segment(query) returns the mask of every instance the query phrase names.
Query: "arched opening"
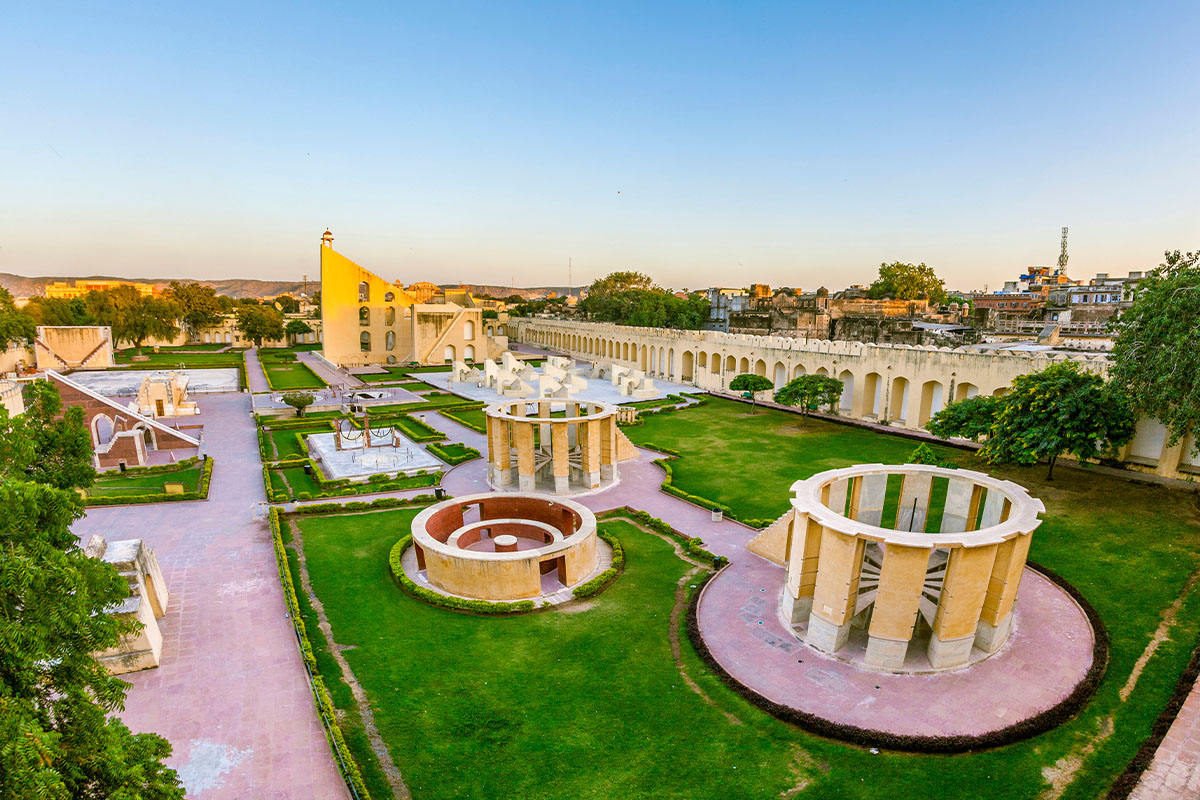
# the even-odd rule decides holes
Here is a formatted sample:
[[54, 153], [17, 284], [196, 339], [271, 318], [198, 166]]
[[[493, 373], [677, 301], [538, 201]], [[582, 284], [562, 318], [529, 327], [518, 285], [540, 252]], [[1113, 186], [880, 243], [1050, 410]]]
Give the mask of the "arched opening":
[[368, 307], [362, 306], [359, 310], [359, 320], [360, 326], [369, 326], [370, 322], [370, 311]]
[[754, 372], [756, 375], [766, 377], [767, 366], [765, 361], [761, 359], [756, 361], [754, 368]]
[[864, 395], [864, 402], [863, 415], [870, 418], [879, 418], [883, 384], [882, 376], [876, 372], [871, 372], [865, 377], [863, 389]]
[[395, 355], [388, 355], [386, 358], [386, 362], [389, 364], [396, 364], [397, 360]]
[[111, 440], [114, 430], [114, 425], [113, 420], [106, 415], [102, 414], [97, 414], [92, 421], [92, 437], [94, 445], [98, 446], [106, 444]]
[[828, 376], [830, 371], [825, 367], [820, 367], [816, 370], [815, 374], [819, 375]]
[[390, 291], [385, 293], [384, 297], [384, 301], [389, 303], [394, 302], [395, 296], [396, 295]]
[[939, 381], [927, 381], [922, 386], [920, 406], [917, 422], [918, 427], [923, 427], [933, 415], [940, 411], [944, 405], [944, 388]]
[[977, 386], [968, 382], [964, 382], [957, 385], [955, 392], [955, 402], [957, 402], [977, 396], [979, 394], [979, 390]]
[[658, 365], [658, 348], [651, 348], [649, 355], [649, 370], [652, 374], [655, 372]]
[[676, 373], [675, 358], [674, 348], [669, 348], [667, 354], [666, 367], [664, 371], [667, 375], [668, 378], [673, 379]]
[[370, 289], [369, 284], [365, 281], [359, 283], [358, 292], [358, 302], [369, 302], [370, 298]]
[[729, 355], [726, 359], [725, 370], [727, 373], [736, 371], [737, 366], [735, 357]]
[[384, 324], [388, 326], [394, 325], [395, 321], [395, 308], [392, 306], [388, 306], [385, 310], [385, 317]]
[[648, 360], [648, 355], [647, 351], [648, 349], [646, 345], [641, 345], [640, 364], [640, 368], [643, 372], [647, 370]]
[[776, 362], [773, 371], [773, 380], [775, 389], [779, 389], [787, 383], [787, 370], [785, 365], [781, 362]]
[[473, 340], [475, 337], [475, 324], [473, 320], [467, 320], [464, 324], [464, 340]]
[[395, 349], [395, 332], [389, 329], [385, 334], [385, 350], [391, 351]]
[[992, 396], [997, 397], [1001, 397], [1005, 395], [1009, 392], [1009, 387], [999, 387], [993, 391]]
[[446, 345], [443, 354], [444, 362], [451, 363], [456, 360], [456, 351], [454, 345]]
[[890, 397], [889, 419], [903, 423], [907, 420], [908, 408], [909, 381], [902, 377], [897, 377], [892, 381]]
[[805, 367], [801, 364], [797, 364], [793, 370], [792, 378], [794, 379], [803, 375], [807, 374]]
[[369, 352], [371, 349], [371, 334], [367, 331], [363, 331], [360, 335], [360, 352]]
[[[694, 358], [692, 351], [685, 351], [682, 355], [681, 379], [685, 382], [690, 382], [693, 380]], [[703, 360], [705, 354], [701, 353], [701, 359]]]
[[854, 376], [852, 372], [848, 370], [844, 370], [838, 377], [843, 383], [843, 390], [838, 403], [838, 409], [840, 413], [849, 414], [852, 410], [854, 388]]
[[464, 360], [470, 362], [475, 361], [475, 349], [473, 345], [466, 345], [464, 348]]
[[703, 351], [698, 352], [696, 367], [700, 369], [708, 369], [708, 354]]
[[750, 362], [748, 358], [744, 357], [739, 360], [739, 366], [738, 370], [739, 374], [748, 374], [750, 371]]

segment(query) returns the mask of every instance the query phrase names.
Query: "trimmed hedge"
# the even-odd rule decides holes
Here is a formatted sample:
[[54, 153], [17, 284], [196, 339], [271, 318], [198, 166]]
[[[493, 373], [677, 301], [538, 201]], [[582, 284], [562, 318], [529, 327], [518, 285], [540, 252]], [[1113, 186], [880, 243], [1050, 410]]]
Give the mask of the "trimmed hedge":
[[[461, 443], [450, 443], [444, 444], [430, 443], [425, 446], [427, 450], [450, 465], [455, 466], [481, 457], [480, 451]], [[447, 448], [451, 447], [462, 447], [466, 452], [456, 455], [450, 453]]]
[[616, 508], [597, 513], [597, 519], [610, 519], [616, 517], [623, 517], [642, 525], [679, 542], [687, 553], [694, 557], [710, 561], [713, 565], [718, 567], [728, 563], [728, 559], [722, 556], [717, 556], [703, 547], [703, 541], [697, 537], [690, 537], [674, 528], [664, 521], [651, 515], [647, 512], [626, 506]]
[[370, 795], [359, 769], [339, 727], [332, 721], [337, 719], [337, 711], [321, 676], [316, 674], [317, 664], [301, 613], [282, 538], [282, 528], [286, 523], [281, 520], [278, 509], [273, 508], [268, 512], [279, 573], [289, 617], [291, 618], [303, 661], [310, 678], [313, 695], [330, 744], [342, 769], [342, 777], [355, 791], [359, 797], [369, 800]]
[[486, 425], [480, 426], [473, 422], [458, 416], [453, 412], [461, 411], [466, 409], [457, 407], [450, 409], [439, 409], [437, 413], [457, 423], [473, 430], [479, 433], [486, 434]]
[[277, 492], [271, 484], [270, 471], [301, 468], [306, 464], [311, 466], [313, 480], [322, 491], [316, 494], [312, 494], [306, 499], [349, 496], [361, 494], [404, 490], [439, 485], [443, 474], [437, 470], [430, 472], [421, 470], [411, 475], [403, 475], [393, 478], [382, 478], [371, 480], [377, 476], [372, 476], [365, 482], [348, 479], [326, 479], [317, 462], [310, 458], [301, 458], [264, 465], [263, 470], [265, 490], [272, 502], [286, 502], [293, 493], [290, 485], [284, 478], [284, 483], [288, 485], [288, 492]]
[[351, 501], [344, 503], [323, 503], [297, 507], [293, 510], [286, 513], [290, 516], [297, 515], [328, 514], [390, 509], [403, 507], [427, 505], [436, 501], [435, 495], [417, 495], [409, 498], [397, 498], [393, 497], [381, 498], [371, 501]]
[[[655, 407], [639, 408], [633, 422], [625, 423], [619, 423], [619, 427], [634, 427], [644, 424], [644, 417], [655, 414], [670, 413], [707, 404], [709, 399], [696, 395], [687, 395], [683, 396], [672, 394], [662, 401], [662, 405]], [[687, 405], [678, 405], [685, 402]]]
[[404, 552], [412, 543], [412, 536], [408, 534], [398, 540], [389, 553], [389, 568], [393, 578], [405, 592], [418, 599], [433, 605], [458, 612], [465, 612], [482, 615], [508, 615], [522, 613], [534, 610], [535, 606], [532, 600], [525, 600], [513, 602], [492, 602], [446, 596], [419, 585], [406, 575], [403, 569], [401, 560]]
[[1097, 612], [1075, 588], [1055, 572], [1033, 562], [1026, 565], [1039, 572], [1069, 594], [1080, 605], [1092, 626], [1095, 637], [1091, 667], [1067, 697], [1054, 706], [1014, 725], [979, 735], [960, 735], [938, 736], [897, 734], [892, 732], [866, 729], [833, 721], [777, 703], [737, 681], [713, 656], [699, 631], [698, 610], [703, 588], [718, 572], [703, 577], [690, 599], [687, 617], [687, 634], [700, 659], [733, 691], [761, 710], [811, 733], [862, 747], [874, 747], [891, 751], [933, 754], [957, 754], [1001, 747], [1042, 734], [1068, 721], [1086, 706], [1101, 682], [1109, 661], [1109, 636]]
[[592, 579], [575, 587], [572, 594], [575, 599], [582, 599], [595, 596], [612, 584], [623, 571], [625, 562], [624, 550], [618, 538], [614, 535], [602, 530], [597, 530], [597, 536], [612, 547], [613, 559], [611, 566]]
[[[106, 506], [201, 500], [206, 500], [209, 493], [213, 463], [212, 456], [205, 456], [205, 463], [198, 491], [178, 494], [157, 493], [138, 495], [114, 496], [88, 496], [84, 502], [84, 506]], [[173, 465], [169, 470], [158, 467], [139, 468], [149, 471], [150, 474], [174, 471], [177, 465]]]
[[729, 506], [701, 496], [693, 495], [673, 485], [673, 470], [669, 462], [681, 457], [678, 451], [650, 443], [646, 443], [637, 446], [666, 454], [668, 459], [657, 459], [652, 462], [664, 470], [666, 476], [660, 487], [663, 492], [708, 510], [721, 510], [725, 517], [751, 527], [761, 529], [766, 527], [772, 523], [774, 519], [744, 518], [739, 515]]

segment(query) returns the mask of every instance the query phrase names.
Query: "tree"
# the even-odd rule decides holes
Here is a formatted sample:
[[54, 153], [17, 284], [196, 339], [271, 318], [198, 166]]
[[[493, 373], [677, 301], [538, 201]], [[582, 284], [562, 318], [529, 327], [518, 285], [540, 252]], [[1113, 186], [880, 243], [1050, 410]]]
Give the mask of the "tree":
[[223, 307], [213, 288], [197, 283], [183, 283], [173, 280], [165, 294], [175, 303], [179, 311], [179, 318], [190, 338], [195, 339], [200, 328], [217, 324], [221, 319]]
[[81, 407], [64, 407], [57, 388], [46, 379], [29, 383], [24, 392], [25, 412], [17, 417], [0, 416], [0, 481], [23, 480], [43, 483], [63, 490], [92, 486], [97, 474], [93, 466], [91, 437], [83, 422], [84, 414]]
[[[1064, 453], [1072, 455], [1084, 464], [1107, 449], [1122, 445], [1131, 439], [1135, 431], [1136, 417], [1124, 393], [1097, 374], [1083, 371], [1077, 362], [1054, 364], [1039, 372], [1018, 376], [1008, 394], [998, 399], [993, 423], [979, 455], [989, 463], [1011, 463], [1030, 465], [1046, 458], [1049, 465], [1047, 480], [1053, 480], [1053, 469], [1058, 457]], [[953, 414], [942, 417], [952, 406], [934, 416], [930, 429], [948, 430]]]
[[869, 296], [876, 299], [889, 297], [899, 300], [911, 300], [926, 299], [935, 304], [943, 302], [946, 296], [943, 279], [938, 278], [934, 270], [923, 263], [916, 265], [899, 262], [881, 264], [878, 277], [869, 288]]
[[314, 395], [304, 392], [290, 392], [281, 396], [281, 400], [286, 404], [296, 409], [297, 417], [303, 417], [305, 409], [315, 401]]
[[12, 294], [6, 288], [0, 287], [0, 349], [6, 348], [10, 343], [32, 340], [35, 334], [35, 325], [33, 319], [21, 309], [17, 308]]
[[284, 329], [289, 339], [289, 343], [294, 344], [297, 336], [305, 334], [312, 333], [313, 329], [303, 320], [295, 319], [288, 321]]
[[926, 425], [927, 430], [942, 438], [963, 438], [975, 441], [979, 441], [990, 434], [1001, 405], [1000, 398], [983, 395], [979, 395], [950, 404], [935, 414]]
[[69, 299], [34, 296], [23, 310], [33, 321], [35, 325], [54, 326], [95, 325], [96, 321], [91, 315], [83, 298], [79, 297]]
[[90, 291], [84, 298], [84, 302], [96, 324], [111, 326], [115, 342], [128, 341], [140, 354], [142, 344], [147, 338], [172, 339], [180, 332], [175, 322], [179, 316], [179, 309], [171, 299], [142, 295], [134, 286], [122, 285], [106, 291]]
[[751, 412], [753, 415], [756, 402], [756, 393], [772, 389], [774, 384], [766, 377], [755, 374], [744, 373], [734, 377], [730, 383], [731, 390], [745, 393], [752, 402], [752, 408]]
[[282, 315], [275, 308], [256, 304], [247, 304], [239, 307], [236, 313], [238, 329], [244, 337], [253, 341], [256, 346], [261, 346], [264, 340], [277, 340], [283, 338], [285, 334]]
[[655, 284], [643, 273], [619, 270], [593, 282], [578, 307], [594, 320], [644, 327], [667, 327], [679, 329], [698, 329], [708, 320], [710, 302], [703, 296], [694, 293], [681, 298]]
[[1165, 253], [1165, 261], [1138, 284], [1133, 305], [1121, 314], [1115, 325], [1117, 336], [1112, 352], [1113, 367], [1110, 373], [1114, 383], [1125, 392], [1136, 410], [1163, 423], [1168, 428], [1170, 445], [1191, 433], [1200, 432], [1200, 276], [1200, 251], [1183, 254], [1175, 251]]
[[[175, 772], [161, 762], [172, 752], [168, 741], [152, 733], [134, 734], [112, 713], [122, 708], [128, 684], [111, 674], [92, 655], [117, 645], [120, 636], [136, 633], [140, 623], [104, 613], [129, 596], [129, 585], [111, 564], [85, 556], [69, 526], [84, 513], [73, 487], [90, 483], [81, 467], [90, 468], [90, 449], [85, 460], [60, 446], [63, 441], [87, 437], [80, 414], [69, 413], [53, 423], [54, 435], [39, 437], [38, 432], [48, 427], [46, 415], [60, 401], [54, 385], [38, 381], [33, 411], [14, 419], [0, 406], [0, 545], [4, 563], [0, 571], [0, 800], [34, 797], [56, 798], [141, 798], [159, 800], [184, 797]], [[47, 463], [47, 454], [59, 454]]]
[[786, 406], [799, 407], [804, 414], [816, 409], [833, 403], [839, 399], [843, 391], [843, 382], [838, 379], [819, 374], [805, 374], [794, 379], [775, 392], [775, 402]]
[[482, 319], [491, 319], [493, 320], [498, 319], [498, 312], [494, 309], [488, 308], [482, 309]]

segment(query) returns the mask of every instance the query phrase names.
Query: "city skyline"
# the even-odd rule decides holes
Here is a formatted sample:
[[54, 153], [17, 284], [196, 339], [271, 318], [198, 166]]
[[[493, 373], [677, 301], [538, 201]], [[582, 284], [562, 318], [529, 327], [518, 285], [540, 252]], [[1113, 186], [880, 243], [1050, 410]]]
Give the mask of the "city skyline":
[[76, 5], [16, 9], [9, 22], [24, 34], [0, 58], [22, 80], [4, 87], [11, 126], [0, 132], [9, 189], [0, 201], [0, 271], [26, 275], [297, 279], [316, 270], [320, 231], [332, 228], [339, 251], [393, 279], [540, 286], [573, 284], [579, 287], [615, 269], [636, 269], [673, 288], [758, 282], [811, 289], [871, 282], [881, 261], [926, 262], [953, 288], [998, 288], [1026, 266], [1055, 264], [1060, 226], [1070, 226], [1071, 277], [1149, 269], [1169, 250], [1196, 248], [1200, 162], [1194, 143], [1200, 58], [1188, 44], [1200, 14], [1194, 6], [1167, 3], [1134, 9], [1116, 5], [814, 9], [783, 5], [609, 5], [600, 10], [475, 5], [414, 9], [266, 5], [165, 10], [144, 4], [104, 10]]

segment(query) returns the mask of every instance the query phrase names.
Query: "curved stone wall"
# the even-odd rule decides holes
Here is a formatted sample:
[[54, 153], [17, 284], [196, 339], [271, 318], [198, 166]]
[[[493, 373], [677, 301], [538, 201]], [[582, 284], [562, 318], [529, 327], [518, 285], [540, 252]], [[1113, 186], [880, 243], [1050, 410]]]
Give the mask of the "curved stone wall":
[[[498, 491], [514, 487], [523, 492], [544, 491], [557, 494], [598, 489], [611, 484], [618, 479], [618, 450], [617, 407], [607, 403], [566, 399], [546, 398], [500, 402], [486, 408], [489, 461], [488, 476], [490, 485]], [[565, 406], [563, 416], [551, 416], [556, 405]]]

